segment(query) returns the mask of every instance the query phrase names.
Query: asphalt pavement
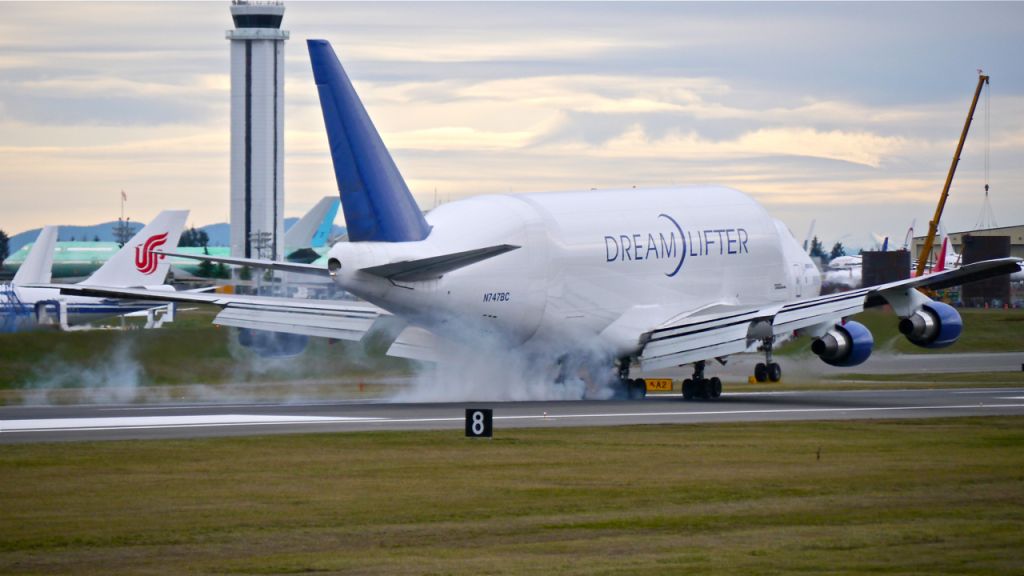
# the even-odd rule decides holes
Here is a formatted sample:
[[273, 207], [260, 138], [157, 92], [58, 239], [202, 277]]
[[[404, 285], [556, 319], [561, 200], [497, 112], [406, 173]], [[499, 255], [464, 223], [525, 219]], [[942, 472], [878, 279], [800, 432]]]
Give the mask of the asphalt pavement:
[[39, 406], [0, 407], [0, 443], [175, 438], [326, 432], [339, 433], [375, 431], [450, 430], [461, 435], [468, 407], [493, 409], [495, 435], [512, 428], [744, 422], [951, 417], [965, 416], [1024, 415], [1024, 388], [766, 392], [725, 393], [718, 401], [683, 401], [678, 395], [649, 397], [643, 400], [625, 401], [487, 402], [431, 403], [341, 402], [125, 405]]

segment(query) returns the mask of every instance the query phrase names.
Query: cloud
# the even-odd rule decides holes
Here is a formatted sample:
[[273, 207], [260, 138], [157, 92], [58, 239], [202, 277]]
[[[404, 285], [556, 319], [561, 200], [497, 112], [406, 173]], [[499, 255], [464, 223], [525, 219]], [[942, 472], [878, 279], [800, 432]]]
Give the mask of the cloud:
[[556, 54], [562, 57], [594, 57], [610, 51], [630, 47], [642, 47], [642, 43], [616, 41], [612, 39], [587, 37], [575, 38], [535, 38], [530, 39], [518, 38], [500, 39], [478, 38], [471, 42], [457, 40], [445, 42], [425, 43], [417, 40], [399, 44], [364, 42], [347, 47], [344, 54], [346, 58], [357, 60], [413, 62], [489, 62], [512, 61], [543, 58]]
[[184, 78], [177, 82], [156, 82], [96, 75], [86, 76], [68, 76], [39, 80], [29, 80], [21, 82], [11, 87], [30, 93], [57, 93], [63, 95], [115, 95], [119, 97], [131, 96], [157, 98], [173, 98], [200, 95], [213, 99], [218, 97], [217, 93], [226, 94], [230, 93], [230, 78], [228, 74], [199, 74], [189, 78]]
[[[363, 101], [411, 186], [429, 205], [434, 187], [442, 198], [487, 193], [704, 182], [731, 185], [752, 193], [801, 229], [820, 206], [819, 229], [846, 225], [853, 219], [923, 220], [932, 208], [963, 120], [975, 67], [982, 61], [993, 72], [991, 154], [993, 201], [1009, 221], [1024, 221], [1024, 202], [1012, 195], [1024, 182], [1024, 82], [1013, 56], [1024, 51], [1024, 5], [954, 5], [610, 4], [312, 4], [289, 1], [284, 22], [293, 35], [286, 48], [285, 176], [288, 206], [306, 206], [337, 188], [302, 39], [321, 36], [332, 40]], [[228, 4], [215, 3], [113, 3], [49, 4], [13, 3], [0, 26], [0, 189], [7, 201], [0, 226], [11, 232], [51, 222], [87, 223], [113, 214], [109, 197], [125, 186], [139, 212], [152, 213], [172, 201], [189, 206], [199, 223], [227, 219], [229, 151]], [[980, 110], [954, 184], [948, 219], [974, 219], [983, 174], [982, 115]]]

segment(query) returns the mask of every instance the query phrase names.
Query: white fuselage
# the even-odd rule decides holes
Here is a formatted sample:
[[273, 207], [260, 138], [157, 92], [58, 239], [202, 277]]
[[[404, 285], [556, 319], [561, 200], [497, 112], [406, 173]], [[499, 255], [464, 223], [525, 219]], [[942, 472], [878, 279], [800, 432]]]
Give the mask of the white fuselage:
[[[757, 305], [819, 295], [820, 274], [786, 228], [749, 196], [721, 186], [664, 189], [638, 189], [475, 197], [441, 206], [426, 216], [433, 230], [424, 241], [401, 243], [337, 243], [328, 255], [342, 264], [334, 280], [348, 291], [437, 334], [452, 339], [476, 338], [479, 329], [501, 334], [513, 345], [536, 339], [565, 343], [580, 335], [598, 335], [633, 307], [648, 307], [663, 321], [676, 314], [716, 305]], [[518, 249], [424, 282], [391, 282], [358, 270], [368, 267], [497, 245], [514, 244]], [[620, 354], [638, 349], [639, 342], [610, 342]]]

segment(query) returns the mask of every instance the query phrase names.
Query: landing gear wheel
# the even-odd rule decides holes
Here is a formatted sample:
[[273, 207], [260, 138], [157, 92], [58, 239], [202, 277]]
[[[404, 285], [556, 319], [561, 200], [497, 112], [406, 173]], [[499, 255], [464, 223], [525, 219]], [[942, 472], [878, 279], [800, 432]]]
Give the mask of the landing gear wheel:
[[693, 385], [693, 381], [687, 378], [683, 380], [682, 388], [684, 400], [691, 400], [694, 395]]
[[641, 378], [641, 379], [630, 380], [628, 387], [628, 395], [630, 399], [643, 399], [646, 395], [646, 384], [645, 380]]
[[694, 363], [694, 373], [692, 378], [684, 379], [683, 384], [683, 399], [690, 400], [694, 398], [709, 399], [714, 399], [719, 397], [721, 393], [721, 381], [717, 378], [713, 378], [709, 379], [704, 377], [706, 363], [702, 361]]
[[756, 381], [760, 383], [766, 382], [768, 379], [768, 369], [765, 363], [757, 363], [754, 370], [754, 376]]
[[722, 385], [721, 381], [718, 377], [714, 377], [709, 380], [709, 395], [711, 399], [718, 399], [721, 395], [722, 389]]
[[778, 382], [781, 380], [782, 374], [781, 368], [779, 364], [774, 362], [767, 365], [767, 375], [768, 379], [772, 382]]

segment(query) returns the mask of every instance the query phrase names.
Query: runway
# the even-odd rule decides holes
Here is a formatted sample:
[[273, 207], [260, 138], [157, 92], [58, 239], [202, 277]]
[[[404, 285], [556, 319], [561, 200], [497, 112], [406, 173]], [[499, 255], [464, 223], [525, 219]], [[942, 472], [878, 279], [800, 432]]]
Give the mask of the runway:
[[335, 403], [182, 405], [17, 407], [0, 407], [0, 443], [209, 437], [292, 433], [427, 430], [463, 430], [466, 408], [493, 408], [495, 436], [512, 428], [780, 421], [913, 418], [969, 416], [1024, 415], [1024, 388], [728, 393], [717, 401], [684, 402], [677, 396], [658, 396], [636, 401], [482, 402], [431, 404], [368, 403], [364, 402]]

